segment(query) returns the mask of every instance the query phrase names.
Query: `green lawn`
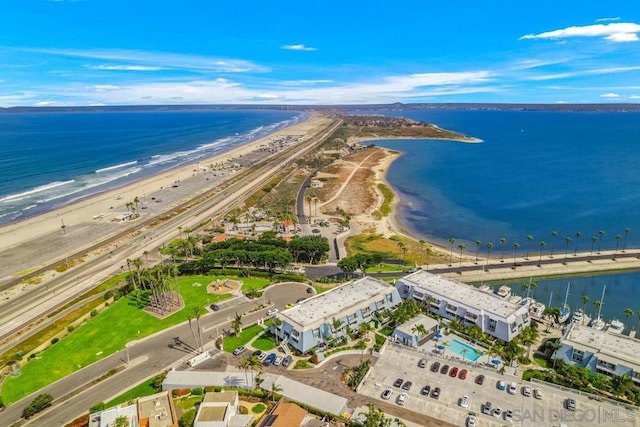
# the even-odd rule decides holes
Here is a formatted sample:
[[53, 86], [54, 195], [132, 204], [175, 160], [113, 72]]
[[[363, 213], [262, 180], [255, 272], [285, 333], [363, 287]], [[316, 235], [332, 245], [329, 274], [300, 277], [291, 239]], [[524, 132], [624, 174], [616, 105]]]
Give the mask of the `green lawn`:
[[277, 346], [271, 334], [266, 332], [265, 332], [252, 343], [252, 346], [259, 350], [268, 351], [272, 350]]
[[370, 272], [401, 272], [405, 270], [411, 268], [409, 267], [398, 264], [389, 264], [381, 263], [383, 264], [375, 265], [373, 266], [368, 268], [369, 273]]
[[177, 401], [177, 406], [178, 406], [185, 412], [186, 412], [191, 409], [195, 409], [195, 405], [201, 402], [202, 402], [204, 396], [191, 396], [186, 398]]
[[240, 279], [243, 283], [241, 291], [246, 292], [249, 290], [260, 290], [266, 287], [271, 283], [268, 279], [264, 278], [256, 278], [250, 277], [248, 278], [242, 278]]
[[[35, 391], [111, 354], [123, 350], [127, 342], [144, 337], [186, 321], [196, 307], [201, 307], [203, 315], [207, 304], [230, 298], [231, 294], [212, 295], [206, 293], [206, 285], [213, 279], [205, 276], [189, 276], [178, 278], [179, 291], [186, 303], [186, 307], [170, 316], [161, 320], [141, 310], [141, 305], [133, 295], [129, 295], [101, 312], [94, 318], [80, 326], [72, 333], [41, 353], [38, 358], [21, 366], [22, 374], [18, 377], [7, 378], [2, 387], [2, 398], [6, 404], [10, 404]], [[201, 286], [192, 286], [195, 282], [203, 284]]]
[[137, 398], [142, 397], [148, 396], [160, 392], [160, 390], [155, 389], [153, 386], [153, 378], [146, 380], [142, 383], [129, 390], [117, 397], [110, 401], [106, 403], [106, 408], [110, 408], [122, 403], [128, 402]]
[[232, 353], [235, 348], [245, 345], [259, 333], [263, 332], [263, 328], [259, 325], [254, 325], [243, 330], [238, 337], [234, 336], [224, 337], [223, 348], [225, 352]]

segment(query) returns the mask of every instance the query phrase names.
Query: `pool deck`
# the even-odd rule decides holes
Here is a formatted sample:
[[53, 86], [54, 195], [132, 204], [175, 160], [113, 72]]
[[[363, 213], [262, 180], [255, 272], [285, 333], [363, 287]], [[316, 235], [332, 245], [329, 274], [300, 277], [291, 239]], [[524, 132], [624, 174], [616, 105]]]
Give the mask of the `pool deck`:
[[[490, 362], [494, 359], [500, 359], [495, 356], [488, 355], [482, 346], [472, 344], [467, 340], [452, 333], [444, 336], [440, 339], [434, 338], [419, 346], [423, 349], [429, 352], [436, 352], [448, 359], [463, 361], [472, 364], [477, 364], [486, 365], [494, 367], [500, 367], [502, 364], [496, 366]], [[475, 360], [466, 355], [464, 357], [460, 354], [452, 350], [446, 345], [444, 350], [440, 350], [436, 347], [443, 345], [444, 341], [450, 343], [454, 340], [456, 340], [469, 346], [469, 347], [483, 351], [483, 354]]]

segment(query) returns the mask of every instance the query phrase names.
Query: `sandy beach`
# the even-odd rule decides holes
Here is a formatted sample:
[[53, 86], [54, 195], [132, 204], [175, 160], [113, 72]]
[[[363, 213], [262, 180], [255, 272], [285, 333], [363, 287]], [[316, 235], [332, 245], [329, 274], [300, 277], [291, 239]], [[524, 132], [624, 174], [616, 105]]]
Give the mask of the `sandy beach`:
[[[161, 195], [171, 191], [171, 200], [178, 201], [218, 185], [222, 179], [214, 179], [202, 178], [207, 174], [212, 174], [210, 170], [206, 172], [198, 169], [197, 164], [189, 164], [83, 200], [25, 220], [0, 227], [0, 255], [10, 249], [14, 251], [21, 248], [28, 251], [29, 243], [51, 234], [73, 234], [73, 229], [89, 228], [93, 230], [89, 235], [91, 241], [103, 237], [116, 227], [120, 231], [122, 226], [111, 221], [117, 215], [128, 211], [126, 204], [134, 201], [136, 197], [150, 205], [150, 200], [161, 201]], [[220, 164], [249, 155], [274, 139], [290, 136], [301, 136], [303, 140], [329, 119], [317, 113], [311, 113], [307, 119], [261, 138], [199, 162], [203, 165]], [[170, 209], [169, 203], [153, 205], [155, 211]], [[153, 212], [150, 210], [140, 211], [143, 218]], [[189, 181], [198, 181], [197, 185], [189, 185]], [[181, 182], [179, 186], [174, 185], [177, 179]], [[227, 177], [233, 174], [229, 171]], [[23, 256], [30, 256], [28, 252]], [[123, 224], [130, 223], [124, 220]], [[101, 226], [92, 226], [99, 223]]]

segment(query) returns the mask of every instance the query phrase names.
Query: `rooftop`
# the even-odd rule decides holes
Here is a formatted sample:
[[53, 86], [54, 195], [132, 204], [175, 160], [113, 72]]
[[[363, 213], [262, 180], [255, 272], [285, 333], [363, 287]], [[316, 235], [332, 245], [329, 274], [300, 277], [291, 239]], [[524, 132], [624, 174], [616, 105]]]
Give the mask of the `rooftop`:
[[354, 306], [389, 293], [393, 292], [394, 288], [377, 279], [369, 277], [363, 278], [335, 288], [323, 293], [307, 299], [295, 306], [279, 313], [279, 317], [297, 324], [303, 327], [323, 319], [329, 320], [334, 317], [340, 316], [345, 309], [349, 309], [353, 310]]
[[479, 311], [494, 314], [505, 319], [515, 313], [522, 307], [496, 295], [484, 292], [473, 286], [447, 278], [439, 276], [421, 270], [400, 279], [401, 281], [412, 283], [424, 289], [433, 294], [441, 295], [450, 304], [467, 306]]
[[209, 392], [204, 395], [203, 403], [223, 402], [224, 403], [235, 404], [239, 394], [235, 391], [221, 391], [219, 392]]
[[203, 422], [210, 421], [223, 421], [228, 407], [227, 405], [221, 405], [219, 406], [201, 406], [197, 417], [197, 421]]
[[568, 332], [561, 341], [581, 350], [586, 350], [597, 355], [598, 359], [600, 359], [611, 362], [620, 361], [625, 363], [629, 367], [636, 366], [640, 366], [640, 362], [638, 358], [640, 354], [640, 341], [623, 335], [614, 334], [604, 331], [600, 331], [590, 327], [576, 324], [572, 324]]
[[280, 402], [272, 412], [264, 417], [262, 421], [259, 425], [265, 427], [269, 426], [274, 427], [287, 427], [300, 426], [306, 415], [306, 411], [294, 403]]
[[168, 392], [162, 392], [146, 397], [138, 398], [138, 407], [140, 419], [149, 418], [149, 427], [171, 427], [178, 421], [173, 419], [173, 410]]
[[433, 318], [423, 315], [419, 315], [408, 321], [402, 324], [397, 326], [395, 329], [408, 335], [414, 335], [413, 329], [416, 325], [420, 324], [424, 325], [425, 329], [429, 331], [433, 328], [438, 325], [439, 321]]

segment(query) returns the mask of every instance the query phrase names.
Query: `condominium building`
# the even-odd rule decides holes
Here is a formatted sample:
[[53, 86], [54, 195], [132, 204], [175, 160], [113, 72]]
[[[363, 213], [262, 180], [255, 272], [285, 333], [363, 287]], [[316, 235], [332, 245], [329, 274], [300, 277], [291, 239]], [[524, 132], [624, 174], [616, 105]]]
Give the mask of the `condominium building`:
[[339, 338], [346, 335], [349, 329], [356, 331], [361, 323], [373, 321], [375, 312], [393, 308], [402, 301], [397, 289], [377, 279], [370, 277], [364, 277], [305, 300], [293, 307], [275, 315], [283, 322], [277, 329], [272, 325], [272, 332], [276, 333], [278, 337], [288, 345], [303, 353], [307, 352], [321, 343], [325, 343], [332, 338]]
[[427, 306], [431, 312], [447, 319], [459, 319], [464, 326], [477, 325], [484, 332], [505, 342], [510, 341], [520, 334], [524, 328], [530, 324], [528, 308], [512, 302], [507, 299], [455, 280], [435, 275], [422, 270], [406, 276], [396, 282], [396, 287], [403, 298], [412, 298]]
[[636, 385], [640, 385], [640, 341], [630, 337], [599, 330], [590, 327], [572, 323], [567, 329], [560, 341], [560, 346], [552, 357], [558, 360], [562, 360], [567, 363], [576, 366], [588, 368], [589, 370], [609, 376], [619, 376], [626, 375], [630, 377]]

